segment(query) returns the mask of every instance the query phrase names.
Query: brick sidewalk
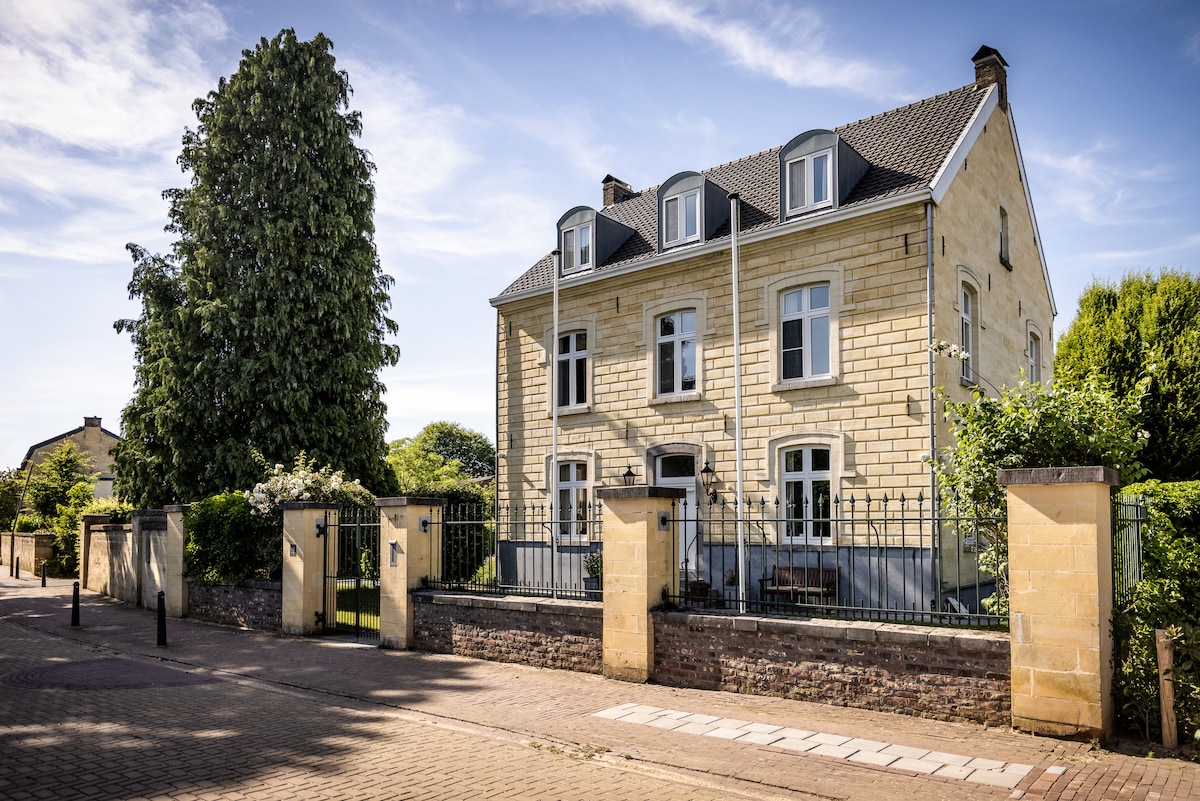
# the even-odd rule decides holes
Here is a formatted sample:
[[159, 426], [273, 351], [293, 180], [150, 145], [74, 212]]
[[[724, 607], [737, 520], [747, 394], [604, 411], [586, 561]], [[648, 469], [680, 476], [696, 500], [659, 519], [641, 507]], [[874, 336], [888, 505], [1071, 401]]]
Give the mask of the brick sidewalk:
[[[335, 641], [294, 639], [181, 620], [168, 620], [168, 648], [156, 648], [152, 613], [84, 592], [80, 629], [69, 628], [70, 582], [38, 583], [1, 578], [0, 590], [0, 797], [184, 798], [359, 797], [466, 798], [891, 798], [1186, 799], [1200, 789], [1200, 767], [1176, 761], [1136, 759], [1070, 743], [970, 725], [936, 722], [779, 699], [613, 682], [594, 676], [411, 652], [392, 652]], [[991, 786], [961, 776], [992, 763], [1028, 770]], [[714, 720], [712, 736], [645, 715], [648, 710]], [[771, 732], [817, 732], [819, 743], [788, 746]], [[622, 705], [644, 716], [620, 720]], [[730, 728], [728, 721], [745, 724], [752, 737]]]

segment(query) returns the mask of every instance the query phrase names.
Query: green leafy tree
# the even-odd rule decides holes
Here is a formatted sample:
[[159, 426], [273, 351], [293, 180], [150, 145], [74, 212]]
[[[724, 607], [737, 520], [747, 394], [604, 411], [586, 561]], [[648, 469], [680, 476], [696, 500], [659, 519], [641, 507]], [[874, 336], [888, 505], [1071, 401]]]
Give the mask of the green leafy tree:
[[1155, 629], [1167, 629], [1177, 635], [1177, 653], [1175, 674], [1177, 724], [1184, 741], [1200, 736], [1200, 481], [1163, 483], [1155, 480], [1125, 487], [1124, 494], [1143, 497], [1148, 507], [1149, 525], [1142, 528], [1142, 579], [1134, 588], [1130, 601], [1114, 613], [1115, 663], [1114, 684], [1119, 718], [1129, 727], [1140, 731], [1148, 740], [1161, 734], [1161, 723]]
[[84, 484], [87, 488], [88, 501], [91, 497], [91, 487], [100, 475], [91, 471], [92, 461], [90, 456], [73, 443], [65, 442], [49, 454], [34, 468], [26, 494], [26, 505], [45, 520], [52, 520], [58, 518], [60, 506], [71, 506], [72, 490], [78, 496], [82, 490], [76, 490], [77, 485]]
[[184, 526], [187, 532], [187, 543], [185, 547], [185, 565], [189, 580], [202, 584], [238, 584], [249, 578], [273, 578], [279, 575], [282, 562], [281, 527], [276, 519], [263, 517], [255, 513], [248, 498], [241, 492], [229, 492], [216, 495], [190, 505], [184, 517]]
[[494, 550], [494, 523], [489, 522], [493, 515], [494, 496], [475, 479], [494, 475], [495, 451], [489, 440], [481, 434], [452, 423], [438, 422], [427, 425], [416, 437], [397, 440], [390, 445], [388, 462], [396, 474], [401, 494], [442, 498], [447, 499], [446, 517], [460, 521], [442, 538], [442, 579], [453, 581], [470, 581], [476, 584], [491, 584], [495, 577]]
[[0, 529], [7, 530], [12, 526], [18, 514], [22, 491], [24, 487], [26, 476], [25, 472], [14, 468], [0, 469]]
[[1130, 273], [1118, 284], [1096, 281], [1081, 296], [1079, 314], [1056, 348], [1055, 381], [1059, 386], [1076, 385], [1092, 373], [1102, 376], [1117, 395], [1130, 393], [1144, 379], [1146, 383], [1139, 421], [1150, 437], [1140, 459], [1152, 476], [1162, 480], [1184, 480], [1200, 478], [1200, 277], [1166, 269], [1158, 274]]
[[348, 109], [351, 88], [346, 73], [336, 70], [331, 41], [320, 34], [305, 43], [288, 30], [244, 53], [237, 72], [194, 105], [199, 127], [185, 133], [179, 163], [191, 176], [190, 186], [166, 191], [171, 221], [166, 230], [178, 236], [167, 258], [130, 246], [135, 265], [129, 293], [142, 301], [141, 318], [117, 322], [118, 331], [130, 333], [137, 354], [136, 395], [121, 415], [125, 439], [114, 453], [119, 491], [140, 506], [198, 499], [229, 488], [248, 488], [262, 478], [254, 448], [273, 461], [289, 462], [302, 452], [358, 478], [379, 493], [394, 491], [394, 473], [386, 467], [384, 407], [378, 370], [397, 361], [398, 349], [384, 340], [398, 329], [388, 317], [390, 278], [381, 271], [374, 244], [372, 162], [353, 141], [361, 132], [360, 114]]
[[[1146, 477], [1138, 456], [1145, 443], [1138, 429], [1141, 383], [1127, 396], [1115, 397], [1097, 376], [1087, 376], [1076, 385], [1051, 389], [1025, 381], [1012, 388], [1003, 388], [998, 399], [975, 393], [972, 402], [945, 401], [945, 416], [950, 422], [955, 444], [945, 449], [944, 458], [936, 463], [943, 512], [950, 516], [976, 517], [1001, 521], [1007, 517], [1005, 493], [996, 480], [998, 469], [1099, 465], [1114, 468], [1126, 484]], [[1008, 549], [1006, 524], [999, 522], [979, 529], [986, 541], [979, 555], [980, 566], [998, 579], [998, 592], [983, 604], [992, 613], [1007, 614], [1007, 584]]]
[[482, 434], [450, 422], [435, 422], [424, 427], [416, 437], [397, 440], [390, 444], [388, 462], [395, 472], [402, 494], [447, 497], [444, 493], [455, 488], [467, 497], [478, 497], [481, 501], [485, 494], [474, 479], [493, 475], [495, 467], [495, 450], [490, 441]]

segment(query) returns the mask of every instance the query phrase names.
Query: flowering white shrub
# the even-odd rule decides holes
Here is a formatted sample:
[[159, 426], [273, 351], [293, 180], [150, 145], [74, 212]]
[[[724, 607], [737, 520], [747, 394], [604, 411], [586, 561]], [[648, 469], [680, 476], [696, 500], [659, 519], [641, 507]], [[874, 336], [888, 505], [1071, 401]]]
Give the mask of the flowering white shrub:
[[934, 353], [945, 354], [954, 359], [964, 362], [970, 360], [970, 353], [959, 345], [940, 340], [929, 345], [929, 350]]
[[244, 494], [255, 512], [263, 516], [272, 516], [278, 512], [280, 504], [288, 502], [305, 501], [328, 503], [338, 503], [344, 506], [370, 506], [374, 500], [374, 495], [361, 484], [358, 479], [346, 480], [342, 470], [334, 471], [329, 464], [316, 470], [315, 461], [302, 452], [296, 458], [294, 466], [289, 472], [279, 463], [269, 470], [268, 478]]

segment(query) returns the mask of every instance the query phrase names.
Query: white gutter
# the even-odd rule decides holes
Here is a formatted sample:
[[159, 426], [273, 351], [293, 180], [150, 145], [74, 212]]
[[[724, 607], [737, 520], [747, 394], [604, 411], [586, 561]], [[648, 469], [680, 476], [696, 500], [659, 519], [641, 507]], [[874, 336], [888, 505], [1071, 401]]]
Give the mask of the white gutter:
[[735, 427], [736, 487], [735, 509], [737, 516], [737, 563], [739, 611], [746, 613], [746, 582], [745, 499], [743, 483], [743, 427], [742, 416], [740, 311], [739, 288], [739, 236], [740, 206], [738, 193], [730, 193], [728, 197], [731, 205], [731, 241], [733, 333], [734, 366]]
[[982, 132], [994, 109], [998, 106], [999, 90], [997, 85], [993, 84], [988, 89], [983, 102], [979, 106], [951, 149], [946, 159], [930, 183], [933, 201], [940, 205], [944, 195], [965, 161], [969, 152]]
[[[1056, 317], [1058, 313], [1042, 242], [1031, 197], [1030, 190], [1012, 111], [1012, 107], [1010, 102], [1008, 114], [1010, 129], [1014, 144], [1020, 175], [1028, 210], [1034, 231], [1035, 242], [1039, 256], [1051, 307], [1052, 315]], [[1051, 331], [1050, 341], [1053, 342], [1053, 332]]]
[[[927, 286], [928, 377], [929, 453], [930, 508], [932, 569], [936, 572], [940, 563], [938, 556], [938, 494], [935, 461], [937, 457], [936, 444], [935, 387], [934, 318], [934, 305], [933, 204], [931, 200], [925, 204], [926, 219]], [[941, 576], [936, 574], [932, 576], [935, 595], [935, 610], [941, 610]]]
[[[742, 243], [750, 244], [835, 223], [847, 221], [884, 211], [930, 200], [933, 192], [927, 187], [871, 203], [858, 205], [776, 225], [740, 236]], [[568, 286], [580, 286], [677, 262], [685, 258], [723, 252], [731, 247], [730, 241], [723, 238], [676, 249], [621, 266], [572, 276], [567, 280]], [[536, 298], [547, 293], [545, 285], [528, 289], [491, 298], [489, 302], [495, 307], [525, 299]]]

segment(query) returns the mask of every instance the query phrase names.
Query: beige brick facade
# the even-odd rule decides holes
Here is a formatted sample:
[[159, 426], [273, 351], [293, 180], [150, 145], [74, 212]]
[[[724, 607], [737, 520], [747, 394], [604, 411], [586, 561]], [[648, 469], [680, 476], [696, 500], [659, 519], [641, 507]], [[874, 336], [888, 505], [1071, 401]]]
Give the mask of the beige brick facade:
[[[812, 445], [830, 449], [833, 491], [839, 496], [930, 495], [930, 457], [948, 444], [948, 432], [930, 384], [959, 400], [971, 397], [958, 360], [930, 353], [932, 306], [932, 340], [961, 345], [963, 284], [973, 291], [972, 382], [991, 395], [1029, 369], [1029, 332], [1041, 340], [1040, 377], [1049, 381], [1052, 361], [1053, 306], [1013, 128], [993, 85], [925, 189], [771, 225], [750, 226], [739, 246], [744, 485], [747, 497], [773, 502], [781, 496], [782, 455], [788, 448]], [[586, 332], [586, 405], [559, 407], [558, 459], [586, 462], [590, 488], [618, 486], [631, 466], [639, 483], [655, 484], [655, 460], [666, 452], [693, 453], [697, 472], [706, 461], [717, 473], [716, 491], [731, 498], [736, 485], [734, 354], [730, 237], [568, 277], [560, 281], [559, 333]], [[553, 312], [551, 287], [545, 285], [498, 296], [498, 400], [501, 503], [546, 503], [551, 485]], [[797, 381], [781, 380], [782, 293], [811, 285], [829, 285], [831, 366], [828, 374]], [[684, 308], [696, 311], [696, 391], [656, 397], [656, 319]], [[1007, 265], [1001, 260], [1001, 209], [1006, 217]], [[933, 298], [929, 298], [929, 265], [933, 265]]]

